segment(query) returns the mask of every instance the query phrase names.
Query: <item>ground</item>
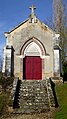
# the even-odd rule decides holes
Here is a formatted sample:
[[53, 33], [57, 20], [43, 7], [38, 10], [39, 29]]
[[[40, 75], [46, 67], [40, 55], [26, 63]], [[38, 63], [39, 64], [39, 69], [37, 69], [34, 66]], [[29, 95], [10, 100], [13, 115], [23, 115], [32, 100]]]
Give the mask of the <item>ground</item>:
[[55, 109], [54, 113], [53, 111], [53, 117], [54, 115], [53, 119], [67, 119], [67, 81], [65, 82], [64, 83], [64, 84], [61, 82], [58, 83], [57, 81], [56, 85], [55, 89], [56, 87], [56, 93], [59, 105], [59, 107]]
[[[57, 82], [55, 87], [56, 91], [57, 99], [58, 99], [59, 107], [54, 109], [54, 108], [50, 111], [47, 113], [33, 114], [12, 114], [7, 112], [9, 111], [4, 111], [7, 109], [5, 103], [6, 103], [6, 99], [7, 99], [7, 105], [8, 103], [8, 99], [6, 98], [5, 97], [7, 97], [9, 96], [5, 94], [3, 95], [4, 94], [0, 94], [0, 112], [3, 114], [0, 115], [0, 119], [67, 119], [67, 85], [65, 82], [64, 84], [61, 82]], [[5, 106], [3, 108], [3, 102]], [[2, 97], [4, 97], [4, 98], [5, 99], [4, 101]]]
[[51, 115], [50, 112], [49, 113], [45, 113], [35, 114], [26, 114], [28, 115], [24, 114], [18, 114], [20, 115], [16, 114], [11, 114], [6, 116], [6, 114], [3, 118], [3, 115], [0, 119], [54, 119], [49, 115]]

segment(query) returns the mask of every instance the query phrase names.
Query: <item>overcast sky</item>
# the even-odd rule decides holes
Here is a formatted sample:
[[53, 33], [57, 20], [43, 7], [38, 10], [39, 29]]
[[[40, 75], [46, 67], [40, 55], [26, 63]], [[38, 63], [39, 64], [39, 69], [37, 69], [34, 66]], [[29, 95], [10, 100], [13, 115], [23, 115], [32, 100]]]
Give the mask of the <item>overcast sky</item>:
[[[35, 12], [38, 18], [42, 21], [43, 21], [43, 22], [48, 20], [53, 14], [53, 0], [0, 0], [0, 49], [3, 49], [4, 46], [6, 41], [5, 39], [4, 32], [5, 32], [10, 30], [16, 26], [20, 23], [27, 19], [30, 14], [30, 13], [31, 12], [29, 8], [33, 3], [36, 7], [36, 8]], [[66, 2], [67, 4], [67, 0], [65, 0]]]

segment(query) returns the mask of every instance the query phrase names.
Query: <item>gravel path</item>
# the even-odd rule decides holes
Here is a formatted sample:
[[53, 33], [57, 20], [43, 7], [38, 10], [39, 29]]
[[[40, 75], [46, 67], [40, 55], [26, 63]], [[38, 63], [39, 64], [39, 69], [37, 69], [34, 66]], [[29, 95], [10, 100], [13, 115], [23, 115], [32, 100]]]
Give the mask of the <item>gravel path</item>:
[[0, 119], [54, 119], [51, 117], [51, 113], [49, 112], [50, 113], [46, 113], [34, 114], [26, 114], [28, 115], [24, 114], [11, 114], [6, 116], [2, 116]]

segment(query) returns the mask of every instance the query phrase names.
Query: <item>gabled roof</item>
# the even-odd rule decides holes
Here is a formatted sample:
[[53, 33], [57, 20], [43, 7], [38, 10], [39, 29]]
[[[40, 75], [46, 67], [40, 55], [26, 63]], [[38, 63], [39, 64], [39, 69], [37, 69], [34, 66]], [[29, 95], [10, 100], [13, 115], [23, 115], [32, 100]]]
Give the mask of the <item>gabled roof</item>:
[[[15, 27], [11, 30], [7, 32], [5, 32], [5, 34], [9, 34], [18, 28], [23, 25], [30, 20], [28, 19], [30, 18], [27, 19], [21, 23], [17, 26]], [[38, 20], [41, 24], [42, 25], [44, 26], [42, 27], [54, 33], [56, 33], [56, 32], [46, 25], [37, 18], [37, 22]]]
[[[14, 28], [10, 31], [9, 32], [5, 32], [5, 36], [7, 36], [7, 34], [9, 34], [15, 30], [19, 28], [23, 25], [30, 20], [30, 22], [33, 18], [34, 19], [34, 23], [35, 23], [39, 22], [41, 25], [42, 27], [43, 25], [43, 29], [49, 30], [50, 32], [55, 33], [55, 31], [54, 31], [42, 22], [36, 17], [36, 14], [34, 14], [34, 9], [36, 8], [33, 4], [31, 8], [30, 6], [31, 12], [31, 13], [28, 19], [27, 19]], [[36, 21], [37, 21], [38, 22], [36, 22]], [[32, 22], [31, 21], [31, 23], [32, 23]]]
[[7, 33], [8, 33], [8, 34], [12, 32], [16, 29], [18, 28], [29, 20], [29, 18], [27, 19], [21, 23], [17, 26], [13, 28], [13, 29], [8, 32], [4, 32]]

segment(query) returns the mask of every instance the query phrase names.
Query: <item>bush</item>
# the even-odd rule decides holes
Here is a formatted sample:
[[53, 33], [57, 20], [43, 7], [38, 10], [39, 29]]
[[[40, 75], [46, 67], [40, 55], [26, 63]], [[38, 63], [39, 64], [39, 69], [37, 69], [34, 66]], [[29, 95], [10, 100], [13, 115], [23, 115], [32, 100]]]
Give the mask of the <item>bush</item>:
[[63, 84], [65, 80], [66, 82], [67, 80], [67, 63], [66, 61], [63, 65]]
[[5, 101], [6, 97], [5, 94], [1, 94], [0, 97], [0, 113], [1, 115], [4, 111], [5, 106], [6, 108], [6, 99]]
[[12, 87], [13, 83], [13, 78], [9, 77], [1, 77], [0, 80], [0, 85], [1, 85], [3, 90], [4, 90], [5, 92], [8, 87]]
[[[8, 113], [8, 106], [11, 106], [13, 103], [11, 102], [11, 100], [10, 100], [10, 93], [11, 93], [11, 90], [13, 85], [13, 80], [14, 78], [11, 77], [5, 77], [5, 76], [0, 75], [0, 87], [2, 87], [2, 92], [0, 92], [0, 117], [3, 116], [3, 115]], [[0, 88], [1, 89], [1, 88]]]
[[63, 73], [66, 74], [67, 72], [67, 63], [66, 61], [63, 65]]

